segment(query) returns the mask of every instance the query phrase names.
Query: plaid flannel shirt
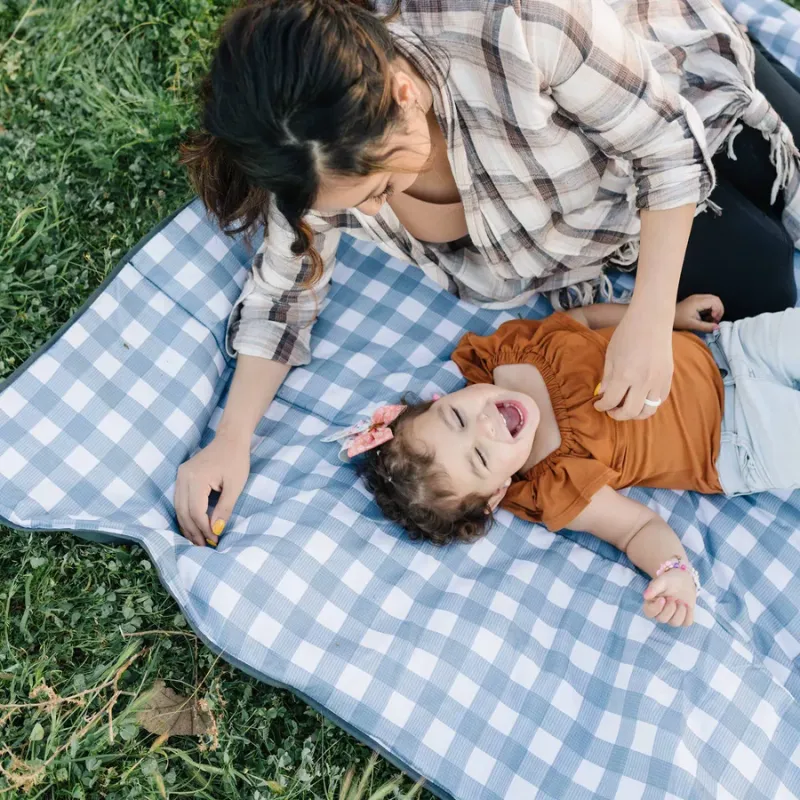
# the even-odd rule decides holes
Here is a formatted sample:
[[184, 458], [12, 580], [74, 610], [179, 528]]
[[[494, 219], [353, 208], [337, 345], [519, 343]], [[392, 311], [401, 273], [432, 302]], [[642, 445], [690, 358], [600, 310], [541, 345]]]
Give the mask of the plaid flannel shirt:
[[[387, 203], [375, 218], [353, 209], [333, 214], [310, 213], [308, 219], [325, 266], [323, 279], [312, 288], [302, 288], [309, 271], [307, 259], [291, 255], [292, 230], [278, 212], [271, 213], [266, 236], [229, 322], [228, 351], [260, 356], [295, 365], [309, 362], [311, 326], [327, 293], [341, 230], [377, 243], [394, 256], [416, 265], [440, 286], [468, 301], [496, 308], [523, 303], [534, 293], [595, 281], [610, 260], [635, 260], [640, 226], [638, 209], [668, 209], [691, 203], [703, 204], [714, 185], [710, 157], [743, 121], [785, 140], [785, 127], [753, 86], [752, 50], [743, 32], [716, 0], [663, 0], [659, 3], [594, 0], [418, 0], [403, 3], [400, 19], [389, 24], [401, 53], [416, 65], [432, 86], [435, 113], [447, 140], [449, 161], [465, 208], [470, 244], [460, 249], [422, 242], [410, 236]], [[796, 168], [782, 180], [798, 196]], [[377, 8], [388, 12], [389, 0], [382, 0]]]

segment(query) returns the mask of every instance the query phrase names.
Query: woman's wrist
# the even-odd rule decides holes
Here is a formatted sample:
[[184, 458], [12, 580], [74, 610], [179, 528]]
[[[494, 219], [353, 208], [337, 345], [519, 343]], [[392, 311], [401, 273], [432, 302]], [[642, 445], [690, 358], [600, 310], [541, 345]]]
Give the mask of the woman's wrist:
[[215, 441], [230, 447], [239, 448], [245, 447], [249, 450], [251, 439], [255, 429], [250, 430], [248, 426], [239, 425], [232, 423], [228, 424], [223, 416], [215, 435]]
[[225, 409], [217, 429], [216, 439], [236, 447], [245, 447], [249, 449], [252, 436], [274, 398], [280, 386], [290, 369], [288, 365], [255, 356], [239, 355], [235, 372], [229, 392]]
[[696, 207], [693, 203], [682, 207], [661, 211], [641, 210], [640, 250], [633, 299], [638, 295], [649, 306], [670, 314], [675, 302], [686, 250]]
[[672, 329], [674, 322], [676, 305], [674, 299], [668, 296], [665, 300], [664, 294], [650, 296], [643, 291], [637, 294], [635, 289], [627, 313], [637, 320], [652, 327]]

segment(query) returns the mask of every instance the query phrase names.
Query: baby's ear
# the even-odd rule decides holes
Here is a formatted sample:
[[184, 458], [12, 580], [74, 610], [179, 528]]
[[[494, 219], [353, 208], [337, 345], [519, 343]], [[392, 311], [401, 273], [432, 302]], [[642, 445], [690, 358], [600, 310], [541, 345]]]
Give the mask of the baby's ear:
[[511, 478], [508, 478], [504, 484], [493, 493], [487, 501], [486, 508], [486, 514], [493, 513], [497, 508], [507, 492], [508, 489], [511, 484]]

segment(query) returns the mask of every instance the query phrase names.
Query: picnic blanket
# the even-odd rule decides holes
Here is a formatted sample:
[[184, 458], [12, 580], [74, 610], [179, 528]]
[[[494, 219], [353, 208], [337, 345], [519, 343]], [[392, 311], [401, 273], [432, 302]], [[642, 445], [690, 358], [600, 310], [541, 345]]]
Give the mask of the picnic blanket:
[[[131, 251], [70, 324], [0, 387], [0, 521], [27, 530], [70, 530], [90, 538], [136, 542], [144, 547], [194, 630], [215, 653], [270, 684], [285, 686], [413, 775], [424, 775], [437, 796], [459, 800], [641, 798], [765, 800], [800, 794], [800, 493], [730, 499], [664, 491], [633, 490], [630, 494], [657, 509], [680, 534], [703, 580], [695, 626], [677, 631], [651, 623], [639, 611], [646, 580], [618, 551], [582, 533], [554, 534], [501, 513], [491, 535], [474, 544], [441, 549], [410, 541], [383, 519], [351, 467], [338, 461], [336, 445], [321, 443], [332, 427], [349, 425], [374, 404], [393, 401], [407, 389], [425, 397], [454, 390], [463, 383], [448, 354], [463, 331], [488, 332], [513, 315], [466, 306], [371, 245], [344, 238], [331, 291], [314, 331], [312, 364], [292, 371], [253, 438], [252, 474], [218, 549], [194, 547], [176, 532], [171, 498], [177, 466], [214, 436], [233, 368], [223, 351], [226, 320], [253, 253], [243, 242], [220, 234], [196, 200], [167, 220]], [[540, 317], [550, 310], [542, 299], [515, 314]]]
[[[467, 798], [771, 798], [800, 796], [800, 670], [800, 494], [729, 499], [663, 491], [633, 493], [658, 509], [682, 537], [704, 581], [694, 628], [676, 631], [644, 619], [639, 604], [646, 581], [619, 552], [584, 534], [554, 535], [502, 512], [491, 535], [475, 544], [442, 549], [411, 542], [382, 518], [350, 466], [338, 461], [338, 446], [320, 442], [331, 427], [351, 424], [364, 409], [411, 389], [424, 397], [457, 389], [463, 382], [448, 355], [462, 331], [489, 332], [511, 315], [463, 305], [375, 247], [347, 238], [340, 249], [333, 289], [316, 326], [311, 365], [292, 371], [253, 439], [253, 473], [218, 550], [195, 547], [175, 532], [171, 493], [178, 465], [213, 436], [233, 366], [222, 353], [226, 320], [251, 256], [243, 243], [220, 235], [195, 200], [136, 248], [80, 314], [0, 391], [0, 517], [21, 528], [95, 531], [143, 545], [193, 628], [217, 653], [264, 680], [291, 688], [446, 797]], [[542, 300], [520, 314], [541, 315], [549, 310]]]
[[795, 73], [800, 75], [800, 11], [790, 7], [780, 0], [723, 0], [723, 4], [731, 15], [746, 28], [751, 37], [757, 40], [778, 60]]

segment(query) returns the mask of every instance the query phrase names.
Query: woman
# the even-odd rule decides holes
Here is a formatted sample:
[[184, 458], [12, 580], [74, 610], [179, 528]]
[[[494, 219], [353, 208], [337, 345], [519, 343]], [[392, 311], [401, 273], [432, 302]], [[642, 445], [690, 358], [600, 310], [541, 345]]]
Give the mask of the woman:
[[[754, 84], [754, 49], [716, 0], [669, 0], [657, 4], [630, 0], [409, 0], [397, 11], [388, 0], [372, 5], [365, 0], [263, 0], [235, 12], [225, 25], [203, 92], [203, 131], [185, 148], [183, 160], [207, 206], [228, 231], [266, 225], [267, 234], [230, 321], [227, 345], [239, 358], [225, 411], [213, 442], [180, 468], [174, 496], [179, 525], [193, 543], [215, 543], [248, 477], [250, 437], [291, 366], [309, 362], [310, 328], [328, 285], [341, 229], [376, 242], [467, 301], [504, 306], [523, 303], [535, 292], [550, 292], [556, 301], [566, 286], [581, 304], [593, 301], [608, 264], [638, 264], [632, 301], [608, 348], [600, 408], [620, 419], [645, 419], [668, 396], [672, 372], [671, 334], [676, 296], [699, 292], [721, 295], [730, 319], [793, 305], [792, 242], [800, 240], [800, 173], [791, 133]], [[793, 91], [762, 58], [758, 69], [778, 81], [776, 95]], [[210, 491], [222, 491], [212, 525], [207, 513]], [[798, 99], [781, 97], [787, 108], [798, 108]]]

